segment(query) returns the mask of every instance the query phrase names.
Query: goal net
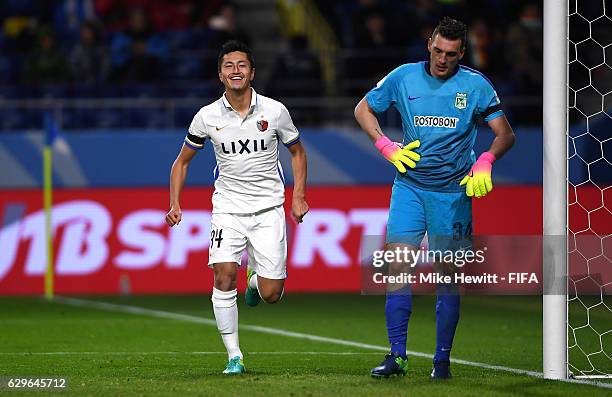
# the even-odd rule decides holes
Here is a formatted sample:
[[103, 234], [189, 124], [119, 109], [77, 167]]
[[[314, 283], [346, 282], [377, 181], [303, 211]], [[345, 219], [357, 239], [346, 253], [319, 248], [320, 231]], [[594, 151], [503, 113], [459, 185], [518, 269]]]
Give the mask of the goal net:
[[612, 171], [612, 9], [606, 9], [606, 0], [570, 0], [568, 5], [567, 64], [568, 69], [567, 90], [567, 241], [567, 375], [579, 378], [612, 378]]

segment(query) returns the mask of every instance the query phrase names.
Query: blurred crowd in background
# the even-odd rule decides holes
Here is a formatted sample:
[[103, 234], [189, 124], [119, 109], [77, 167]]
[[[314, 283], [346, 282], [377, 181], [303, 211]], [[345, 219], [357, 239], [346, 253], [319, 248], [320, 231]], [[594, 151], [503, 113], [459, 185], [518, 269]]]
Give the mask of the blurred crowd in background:
[[[248, 15], [241, 15], [243, 1], [211, 0], [3, 0], [0, 4], [0, 74], [1, 96], [9, 98], [64, 97], [178, 97], [193, 96], [208, 100], [219, 94], [216, 69], [216, 56], [222, 43], [230, 39], [239, 39], [255, 47], [256, 62], [268, 58], [269, 72], [257, 75], [256, 86], [261, 93], [282, 98], [344, 97], [359, 98], [382, 77], [399, 64], [427, 59], [426, 40], [441, 17], [448, 14], [465, 22], [469, 28], [469, 42], [463, 64], [480, 70], [492, 80], [502, 98], [518, 97], [517, 103], [533, 103], [531, 110], [515, 112], [514, 117], [521, 123], [537, 125], [542, 122], [539, 108], [542, 86], [542, 1], [516, 0], [318, 0], [312, 1], [337, 38], [341, 48], [334, 56], [335, 72], [333, 89], [325, 82], [322, 67], [326, 54], [312, 47], [306, 35], [278, 33], [276, 51], [257, 52], [260, 39], [256, 34], [262, 21], [251, 22]], [[314, 117], [306, 121], [319, 125], [323, 119]]]
[[215, 72], [204, 70], [202, 57], [197, 57], [191, 64], [169, 62], [173, 52], [184, 50], [216, 50], [224, 41], [233, 38], [249, 41], [236, 25], [234, 6], [221, 0], [196, 1], [192, 0], [48, 0], [5, 0], [0, 7], [3, 27], [0, 43], [2, 47], [2, 71], [1, 78], [3, 83], [44, 84], [72, 83], [82, 85], [104, 84], [108, 82], [153, 82], [163, 79], [204, 78], [206, 72]]
[[529, 2], [501, 0], [440, 1], [433, 0], [398, 1], [384, 1], [368, 0], [332, 2], [317, 0], [319, 6], [333, 25], [345, 48], [362, 50], [352, 58], [352, 63], [359, 64], [360, 68], [348, 68], [348, 77], [365, 79], [384, 74], [398, 64], [425, 59], [427, 55], [425, 44], [442, 15], [449, 15], [466, 23], [469, 28], [469, 46], [462, 64], [478, 69], [512, 94], [529, 95], [540, 95], [542, 82], [542, 12], [540, 2]]

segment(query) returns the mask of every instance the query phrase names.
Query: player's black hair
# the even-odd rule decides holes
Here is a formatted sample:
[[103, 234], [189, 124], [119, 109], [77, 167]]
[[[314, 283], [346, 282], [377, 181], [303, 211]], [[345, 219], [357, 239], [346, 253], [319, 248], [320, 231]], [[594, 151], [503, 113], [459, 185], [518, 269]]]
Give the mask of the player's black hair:
[[467, 26], [463, 22], [453, 19], [449, 17], [443, 17], [434, 30], [431, 37], [435, 38], [436, 34], [439, 34], [443, 37], [449, 40], [454, 40], [461, 39], [461, 50], [465, 50], [467, 43]]
[[218, 57], [218, 70], [220, 71], [224, 55], [229, 53], [238, 51], [243, 52], [247, 55], [247, 58], [251, 66], [251, 68], [255, 68], [255, 65], [251, 50], [245, 43], [237, 40], [230, 40], [222, 45], [222, 47]]

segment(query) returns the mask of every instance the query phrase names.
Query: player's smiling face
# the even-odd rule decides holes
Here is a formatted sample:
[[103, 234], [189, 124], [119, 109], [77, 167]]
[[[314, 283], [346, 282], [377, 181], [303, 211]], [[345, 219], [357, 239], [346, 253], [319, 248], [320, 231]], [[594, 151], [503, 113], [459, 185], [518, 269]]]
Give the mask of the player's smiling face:
[[464, 49], [460, 48], [462, 43], [461, 39], [451, 40], [444, 38], [440, 34], [436, 34], [435, 37], [429, 39], [428, 44], [428, 49], [430, 53], [430, 71], [432, 75], [438, 78], [445, 79], [453, 74], [464, 54]]
[[246, 53], [239, 51], [235, 51], [224, 55], [220, 68], [219, 77], [224, 86], [227, 91], [231, 90], [240, 92], [249, 88], [250, 84], [254, 77], [255, 70], [251, 66]]

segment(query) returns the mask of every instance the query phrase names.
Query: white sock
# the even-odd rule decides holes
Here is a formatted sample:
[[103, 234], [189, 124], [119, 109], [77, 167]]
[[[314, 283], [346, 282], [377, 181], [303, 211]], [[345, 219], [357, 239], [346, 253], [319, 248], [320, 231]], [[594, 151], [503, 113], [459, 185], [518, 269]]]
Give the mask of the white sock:
[[242, 358], [243, 355], [239, 347], [238, 326], [237, 291], [236, 289], [227, 292], [219, 290], [213, 287], [212, 301], [213, 305], [213, 309], [218, 329], [221, 335], [228, 354], [229, 359], [238, 356]]
[[222, 339], [228, 353], [228, 360], [238, 356], [243, 359], [243, 355], [239, 347], [239, 342], [238, 331], [230, 334], [221, 334]]
[[256, 274], [250, 278], [248, 283], [250, 288], [253, 289], [258, 289], [258, 283], [257, 281], [258, 277]]

